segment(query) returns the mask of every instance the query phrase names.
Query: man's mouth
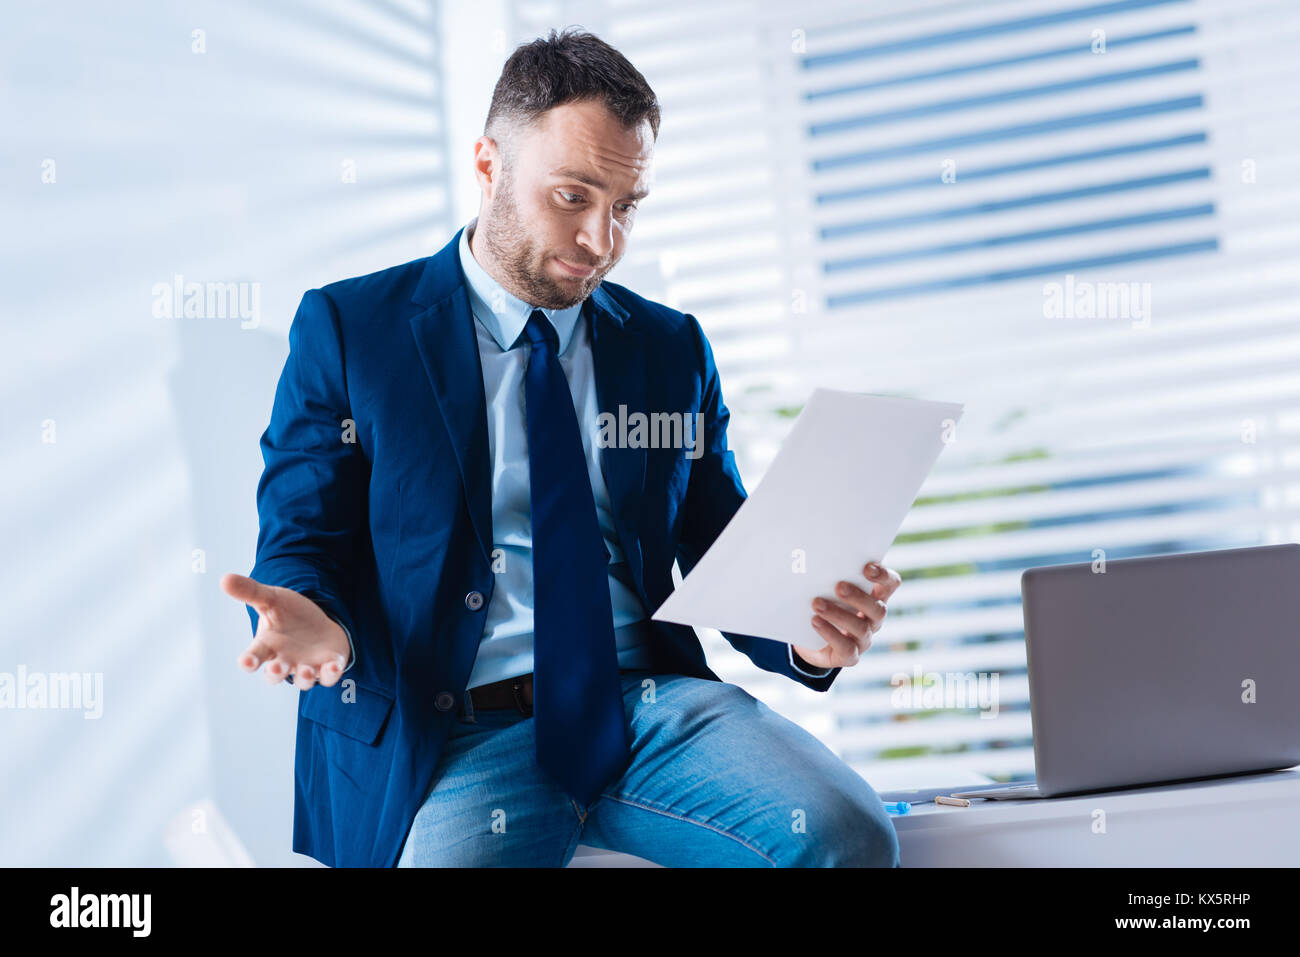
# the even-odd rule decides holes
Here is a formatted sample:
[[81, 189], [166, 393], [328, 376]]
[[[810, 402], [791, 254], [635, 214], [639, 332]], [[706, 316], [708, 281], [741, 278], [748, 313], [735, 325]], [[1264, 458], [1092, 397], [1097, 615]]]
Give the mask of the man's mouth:
[[577, 266], [571, 264], [557, 257], [556, 260], [564, 271], [575, 278], [586, 278], [595, 273], [595, 267]]

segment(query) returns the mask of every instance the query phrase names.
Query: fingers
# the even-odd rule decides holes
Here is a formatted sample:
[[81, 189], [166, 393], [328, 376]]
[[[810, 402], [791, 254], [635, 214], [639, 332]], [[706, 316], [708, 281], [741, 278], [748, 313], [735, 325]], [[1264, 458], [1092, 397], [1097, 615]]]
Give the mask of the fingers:
[[853, 665], [857, 663], [861, 653], [870, 643], [869, 638], [865, 640], [866, 644], [860, 650], [860, 641], [845, 635], [819, 615], [813, 615], [812, 620], [813, 629], [831, 646], [834, 660], [833, 666]]
[[268, 662], [263, 670], [263, 676], [267, 683], [273, 685], [282, 682], [291, 672], [290, 666], [281, 658], [275, 657]]
[[[330, 687], [337, 683], [341, 676], [345, 662], [345, 657], [340, 655], [320, 663], [302, 663], [288, 668], [287, 673], [293, 673], [296, 688], [305, 691], [319, 684], [325, 687]], [[285, 664], [280, 658], [275, 660]]]
[[316, 668], [310, 664], [302, 664], [294, 670], [295, 686], [300, 690], [308, 690], [315, 685], [318, 676], [318, 672]]
[[859, 641], [868, 640], [873, 632], [879, 628], [885, 614], [885, 605], [864, 594], [861, 600], [861, 610], [846, 608], [839, 603], [832, 600], [821, 598], [814, 600], [813, 605], [819, 616], [833, 625], [848, 636]]
[[256, 640], [241, 654], [238, 664], [243, 670], [252, 672], [264, 664], [263, 677], [270, 684], [279, 684], [290, 674], [294, 676], [296, 688], [307, 691], [318, 683], [327, 687], [333, 686], [341, 678], [346, 661], [345, 656], [337, 655], [320, 663], [294, 662], [279, 654], [263, 642]]
[[275, 657], [275, 651], [261, 640], [255, 639], [238, 658], [238, 664], [243, 670], [253, 672], [264, 663]]
[[839, 582], [835, 591], [852, 609], [851, 614], [860, 613], [870, 620], [872, 631], [879, 630], [887, 613], [887, 608], [883, 600], [878, 599], [859, 587], [848, 582]]
[[863, 569], [863, 574], [873, 585], [873, 597], [885, 602], [898, 588], [901, 583], [901, 577], [896, 571], [874, 563], [868, 563]]
[[336, 660], [326, 662], [320, 666], [319, 673], [319, 683], [323, 686], [329, 687], [334, 685], [341, 677], [343, 665], [340, 661]]
[[812, 619], [813, 628], [829, 646], [837, 665], [852, 665], [857, 663], [861, 654], [871, 647], [873, 634], [880, 629], [887, 614], [886, 601], [901, 585], [901, 576], [896, 572], [874, 562], [869, 562], [862, 568], [862, 574], [871, 584], [870, 592], [850, 582], [841, 581], [836, 584], [836, 593], [842, 601], [819, 597], [814, 599], [812, 604], [816, 612]]
[[227, 572], [222, 578], [220, 583], [223, 591], [230, 596], [252, 607], [261, 615], [274, 604], [274, 588], [260, 583], [249, 577]]

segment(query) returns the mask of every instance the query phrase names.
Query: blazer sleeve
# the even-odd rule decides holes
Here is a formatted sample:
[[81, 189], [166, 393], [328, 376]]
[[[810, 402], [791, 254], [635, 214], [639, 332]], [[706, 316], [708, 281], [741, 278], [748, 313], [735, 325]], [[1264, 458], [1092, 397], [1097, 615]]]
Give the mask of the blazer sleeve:
[[[350, 643], [360, 640], [348, 605], [353, 578], [355, 538], [363, 518], [369, 466], [347, 422], [351, 417], [346, 385], [341, 332], [333, 303], [322, 290], [314, 289], [305, 293], [289, 330], [289, 354], [277, 385], [270, 422], [259, 441], [265, 466], [257, 490], [259, 530], [255, 564], [249, 576], [266, 584], [290, 588], [312, 599], [344, 628]], [[255, 634], [259, 616], [249, 606], [252, 627]]]
[[[702, 388], [700, 405], [703, 451], [692, 463], [681, 522], [676, 555], [683, 577], [688, 574], [728, 523], [747, 496], [726, 437], [729, 413], [723, 399], [717, 370], [710, 344], [694, 315], [685, 314], [700, 365]], [[722, 632], [729, 643], [763, 670], [783, 674], [814, 690], [826, 692], [842, 669], [837, 667], [818, 674], [794, 666], [792, 647], [784, 642], [753, 636]], [[810, 623], [810, 635], [815, 636]]]

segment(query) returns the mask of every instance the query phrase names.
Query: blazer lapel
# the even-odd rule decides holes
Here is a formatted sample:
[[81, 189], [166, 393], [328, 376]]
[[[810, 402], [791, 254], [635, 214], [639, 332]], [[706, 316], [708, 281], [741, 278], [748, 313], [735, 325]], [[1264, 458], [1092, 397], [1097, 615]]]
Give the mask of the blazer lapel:
[[[584, 304], [591, 317], [593, 360], [599, 410], [612, 416], [615, 423], [620, 424], [634, 412], [646, 412], [646, 378], [641, 335], [628, 325], [628, 312], [599, 285]], [[601, 449], [601, 463], [622, 548], [638, 584], [642, 579], [642, 563], [638, 519], [644, 488], [647, 454], [645, 448], [626, 448], [616, 443]]]
[[438, 404], [455, 453], [473, 525], [484, 559], [490, 563], [492, 544], [491, 498], [491, 471], [483, 378], [472, 312], [458, 256], [459, 230], [450, 242], [429, 260], [412, 300], [421, 308], [410, 320], [416, 346]]

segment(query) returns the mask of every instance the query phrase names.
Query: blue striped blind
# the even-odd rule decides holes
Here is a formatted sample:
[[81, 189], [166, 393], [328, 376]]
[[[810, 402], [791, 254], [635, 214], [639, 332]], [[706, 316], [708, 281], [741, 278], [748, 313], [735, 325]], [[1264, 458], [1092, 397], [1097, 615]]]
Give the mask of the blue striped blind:
[[[643, 204], [630, 249], [612, 278], [697, 315], [711, 337], [732, 417], [728, 435], [751, 491], [813, 386], [961, 401], [968, 411], [885, 559], [906, 579], [874, 648], [824, 696], [756, 671], [715, 633], [701, 631], [714, 668], [814, 732], [879, 787], [934, 786], [1031, 775], [1034, 762], [1018, 576], [1031, 565], [1296, 539], [1300, 531], [1300, 229], [1300, 71], [1297, 66], [1300, 7], [1280, 0], [1126, 0], [1104, 3], [1028, 0], [697, 4], [627, 0], [515, 7], [520, 40], [561, 21], [581, 23], [617, 45], [646, 75], [664, 103], [654, 194]], [[983, 719], [975, 708], [899, 706], [897, 688], [919, 676], [997, 675], [998, 717]]]

